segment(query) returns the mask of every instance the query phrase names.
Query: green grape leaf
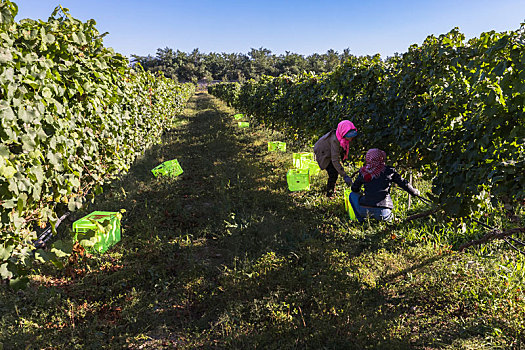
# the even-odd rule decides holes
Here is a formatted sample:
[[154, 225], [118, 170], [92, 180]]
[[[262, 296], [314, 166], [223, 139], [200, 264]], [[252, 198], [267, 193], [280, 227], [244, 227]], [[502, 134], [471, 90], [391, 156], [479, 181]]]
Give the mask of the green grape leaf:
[[7, 260], [10, 257], [13, 250], [15, 246], [13, 244], [9, 245], [6, 247], [4, 242], [4, 245], [0, 245], [0, 262]]
[[8, 266], [9, 264], [7, 263], [5, 263], [0, 265], [0, 277], [3, 279], [9, 279], [13, 277], [13, 273], [9, 270]]
[[61, 258], [69, 256], [72, 252], [73, 248], [73, 241], [71, 240], [66, 241], [62, 240], [58, 240], [53, 243], [51, 250], [57, 257]]
[[9, 280], [9, 285], [14, 291], [26, 289], [29, 283], [29, 278], [25, 276]]

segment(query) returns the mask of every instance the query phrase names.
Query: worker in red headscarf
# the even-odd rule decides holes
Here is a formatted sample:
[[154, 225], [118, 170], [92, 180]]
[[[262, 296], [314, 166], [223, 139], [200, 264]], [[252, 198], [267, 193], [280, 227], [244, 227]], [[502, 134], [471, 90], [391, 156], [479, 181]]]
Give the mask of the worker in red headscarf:
[[[368, 150], [366, 157], [366, 163], [359, 171], [359, 175], [351, 186], [352, 192], [349, 197], [351, 205], [357, 219], [362, 222], [365, 217], [370, 216], [379, 220], [385, 221], [389, 221], [392, 216], [393, 203], [389, 193], [392, 182], [396, 184], [413, 196], [419, 196], [419, 191], [413, 187], [407, 180], [403, 179], [399, 173], [391, 166], [386, 166], [386, 153], [379, 149], [375, 148]], [[364, 185], [364, 194], [360, 195], [360, 189]]]
[[317, 162], [321, 170], [326, 170], [328, 174], [328, 180], [326, 190], [326, 194], [329, 198], [333, 196], [338, 175], [342, 176], [346, 184], [351, 185], [351, 178], [346, 173], [340, 161], [348, 158], [350, 142], [358, 135], [357, 130], [353, 123], [347, 120], [343, 120], [338, 124], [337, 129], [332, 130], [321, 137], [314, 145], [314, 152]]

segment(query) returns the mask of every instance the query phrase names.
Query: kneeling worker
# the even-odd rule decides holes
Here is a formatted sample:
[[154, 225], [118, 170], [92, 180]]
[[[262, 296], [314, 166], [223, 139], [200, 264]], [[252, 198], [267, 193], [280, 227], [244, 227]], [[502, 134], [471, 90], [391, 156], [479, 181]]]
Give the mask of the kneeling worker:
[[[349, 199], [357, 219], [362, 222], [365, 217], [370, 216], [378, 220], [389, 221], [392, 217], [393, 203], [389, 193], [391, 184], [395, 183], [410, 194], [414, 196], [419, 196], [419, 191], [413, 187], [391, 166], [385, 165], [386, 157], [386, 153], [378, 148], [368, 150], [366, 157], [366, 164], [359, 171], [359, 175], [353, 183], [351, 187], [352, 192]], [[360, 189], [364, 184], [364, 195], [359, 195]]]

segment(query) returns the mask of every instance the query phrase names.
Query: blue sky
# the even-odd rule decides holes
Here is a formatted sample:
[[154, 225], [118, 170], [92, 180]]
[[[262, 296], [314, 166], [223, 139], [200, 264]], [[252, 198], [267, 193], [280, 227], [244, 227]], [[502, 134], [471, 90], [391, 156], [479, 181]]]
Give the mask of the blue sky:
[[428, 35], [439, 35], [457, 27], [469, 38], [491, 30], [499, 31], [516, 30], [525, 19], [525, 0], [397, 0], [393, 1], [381, 0], [318, 1], [300, 0], [265, 1], [203, 0], [26, 0], [13, 0], [19, 7], [18, 21], [23, 18], [47, 19], [58, 3], [69, 9], [73, 16], [82, 20], [96, 19], [99, 32], [109, 32], [104, 44], [123, 54], [155, 55], [157, 49], [167, 47], [187, 52], [197, 48], [202, 52], [226, 52], [247, 53], [252, 48], [264, 47], [276, 54], [283, 54], [287, 51], [307, 55], [314, 53], [325, 53], [329, 48], [341, 52], [347, 47], [354, 55], [366, 55], [380, 53], [382, 57], [405, 52], [411, 44], [421, 44]]

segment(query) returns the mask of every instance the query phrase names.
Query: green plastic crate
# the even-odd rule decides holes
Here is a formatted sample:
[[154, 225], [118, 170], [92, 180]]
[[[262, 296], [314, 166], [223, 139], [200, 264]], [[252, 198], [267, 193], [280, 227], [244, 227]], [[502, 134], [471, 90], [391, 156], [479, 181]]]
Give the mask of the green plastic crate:
[[161, 175], [174, 177], [178, 176], [183, 173], [183, 171], [177, 159], [173, 159], [162, 163], [153, 169], [151, 171], [155, 177]]
[[249, 126], [249, 122], [238, 122], [238, 126], [241, 128], [248, 128]]
[[287, 179], [288, 187], [290, 191], [295, 191], [308, 190], [310, 189], [309, 174], [309, 169], [290, 169], [287, 173]]
[[293, 153], [293, 166], [297, 168], [304, 168], [303, 164], [303, 160], [314, 160], [314, 154], [311, 152], [301, 152], [297, 153]]
[[352, 191], [351, 190], [351, 189], [346, 188], [344, 191], [345, 210], [349, 215], [349, 219], [352, 220], [357, 220], [355, 213], [351, 204], [350, 201], [349, 197]]
[[269, 141], [268, 144], [268, 151], [279, 151], [286, 152], [286, 144], [285, 142], [277, 141]]
[[316, 176], [320, 171], [321, 170], [317, 162], [317, 161], [312, 160], [308, 159], [305, 159], [301, 161], [302, 168], [308, 168], [310, 176]]
[[233, 116], [235, 120], [239, 120], [243, 118], [245, 116], [242, 114], [237, 114], [233, 115]]
[[[121, 240], [121, 231], [120, 216], [118, 212], [95, 211], [73, 223], [74, 240], [80, 242], [88, 238], [85, 234], [90, 230], [95, 231], [95, 236], [91, 240], [95, 241], [93, 245], [85, 245], [84, 247], [89, 251], [93, 253], [104, 253], [109, 248]], [[104, 226], [109, 222], [110, 226], [106, 232], [98, 226], [97, 223]]]

